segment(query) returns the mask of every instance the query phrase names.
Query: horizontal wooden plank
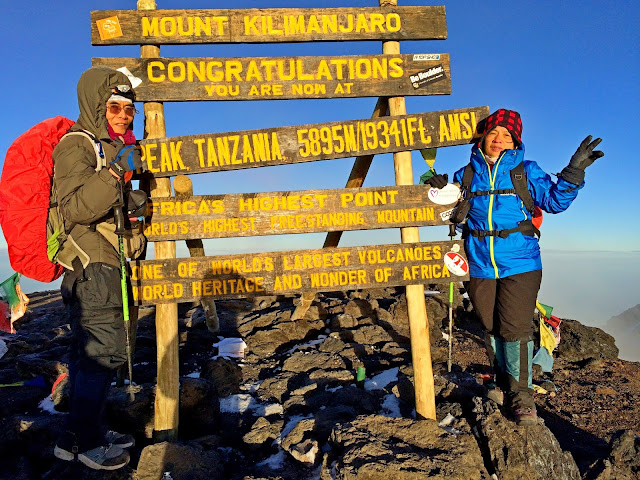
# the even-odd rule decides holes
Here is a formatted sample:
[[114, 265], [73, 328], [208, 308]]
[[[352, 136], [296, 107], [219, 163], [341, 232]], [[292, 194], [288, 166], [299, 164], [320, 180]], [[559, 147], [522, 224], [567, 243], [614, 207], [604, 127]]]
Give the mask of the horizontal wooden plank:
[[465, 280], [469, 279], [467, 262], [462, 241], [446, 241], [388, 245], [351, 247], [206, 257], [140, 261], [131, 263], [134, 302], [139, 305], [192, 301], [205, 297], [217, 299], [250, 297], [270, 295], [360, 289], [415, 284], [426, 284]]
[[186, 58], [93, 58], [93, 66], [103, 65], [117, 69], [125, 67], [142, 82], [135, 89], [137, 101], [199, 101], [306, 99], [422, 95], [445, 95], [451, 93], [449, 54], [400, 54], [395, 55], [338, 56], [330, 57], [280, 57], [214, 58], [210, 57]]
[[190, 174], [288, 164], [365, 155], [467, 144], [473, 141], [477, 124], [489, 114], [489, 107], [476, 107], [371, 119], [365, 119], [220, 133], [215, 133], [145, 140], [140, 141], [149, 171], [156, 177], [164, 177], [181, 174]]
[[91, 39], [93, 45], [146, 44], [242, 43], [302, 42], [321, 41], [385, 40], [414, 40], [447, 39], [445, 6], [419, 6], [411, 7], [319, 8], [243, 9], [184, 9], [143, 11], [125, 10], [91, 11]]
[[181, 198], [152, 198], [150, 203], [152, 212], [144, 231], [149, 241], [183, 240], [201, 238], [217, 238], [375, 229], [414, 226], [427, 226], [448, 224], [448, 220], [459, 195], [459, 189], [453, 185], [445, 191], [421, 185], [406, 186], [377, 187], [346, 189], [297, 191], [197, 196]]

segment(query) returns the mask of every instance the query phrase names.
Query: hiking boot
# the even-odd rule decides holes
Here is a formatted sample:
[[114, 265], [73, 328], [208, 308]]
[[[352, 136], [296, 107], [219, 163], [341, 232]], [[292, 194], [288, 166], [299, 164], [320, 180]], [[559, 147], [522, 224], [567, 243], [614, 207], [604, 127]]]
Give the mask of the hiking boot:
[[514, 414], [517, 425], [522, 426], [527, 426], [536, 425], [538, 422], [538, 418], [537, 413], [535, 408], [526, 408], [519, 408], [514, 410]]
[[105, 440], [107, 444], [111, 444], [118, 447], [123, 448], [127, 448], [131, 447], [135, 445], [135, 440], [133, 436], [129, 434], [123, 434], [112, 430], [108, 430], [105, 436]]
[[[118, 446], [108, 444], [77, 454], [77, 460], [92, 469], [99, 470], [116, 470], [125, 466], [129, 463], [130, 457], [127, 451]], [[57, 445], [54, 447], [54, 455], [59, 459], [67, 461], [74, 461], [75, 453]]]

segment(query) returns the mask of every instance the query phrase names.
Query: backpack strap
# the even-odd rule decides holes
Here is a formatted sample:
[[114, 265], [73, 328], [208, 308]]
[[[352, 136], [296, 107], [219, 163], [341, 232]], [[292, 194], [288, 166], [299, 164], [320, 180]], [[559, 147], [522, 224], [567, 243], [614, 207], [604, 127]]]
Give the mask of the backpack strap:
[[468, 193], [473, 179], [474, 173], [473, 167], [470, 163], [466, 165], [464, 170], [462, 180], [461, 187], [463, 191], [463, 197], [465, 193]]
[[523, 162], [521, 162], [513, 168], [510, 173], [512, 182], [514, 186], [515, 193], [519, 196], [529, 213], [533, 214], [535, 203], [528, 189], [527, 178], [524, 168]]
[[92, 142], [92, 145], [96, 155], [96, 172], [99, 172], [102, 168], [106, 167], [106, 159], [101, 142], [88, 132], [84, 130], [79, 130], [66, 133], [61, 139], [61, 141], [69, 136], [76, 135], [82, 136], [86, 138]]
[[535, 206], [534, 201], [528, 189], [527, 180], [523, 162], [521, 162], [510, 171], [511, 180], [514, 188], [488, 191], [482, 191], [468, 192], [473, 176], [473, 170], [470, 164], [465, 167], [462, 182], [462, 188], [466, 190], [466, 198], [470, 199], [478, 196], [495, 195], [509, 195], [516, 194], [521, 200], [528, 211], [532, 214]]
[[488, 230], [477, 230], [469, 229], [467, 233], [472, 236], [483, 238], [489, 236], [504, 238], [513, 233], [520, 232], [524, 235], [529, 236], [538, 236], [539, 239], [541, 235], [538, 228], [534, 226], [531, 220], [525, 220], [518, 223], [517, 227], [509, 229], [486, 231]]
[[[468, 200], [477, 196], [500, 194], [504, 195], [515, 194], [519, 197], [528, 211], [533, 214], [535, 204], [527, 185], [527, 178], [524, 167], [524, 163], [521, 162], [510, 171], [511, 180], [514, 187], [515, 188], [489, 191], [481, 191], [469, 192], [474, 173], [471, 163], [466, 166], [464, 171], [461, 185], [464, 197]], [[531, 220], [526, 220], [519, 223], [517, 227], [510, 229], [496, 230], [492, 231], [480, 230], [468, 230], [467, 234], [477, 237], [495, 236], [505, 238], [512, 233], [520, 232], [524, 235], [531, 236], [536, 236], [540, 238], [541, 234], [538, 228], [534, 226]]]

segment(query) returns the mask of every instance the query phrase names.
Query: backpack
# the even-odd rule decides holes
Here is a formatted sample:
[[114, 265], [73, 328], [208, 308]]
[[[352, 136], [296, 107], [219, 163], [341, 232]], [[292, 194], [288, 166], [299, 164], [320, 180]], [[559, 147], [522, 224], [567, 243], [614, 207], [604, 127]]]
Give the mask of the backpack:
[[487, 231], [469, 230], [469, 233], [474, 236], [499, 236], [503, 238], [514, 232], [519, 231], [526, 235], [532, 236], [536, 235], [540, 238], [540, 233], [539, 228], [542, 222], [542, 210], [536, 206], [527, 185], [527, 177], [525, 171], [523, 162], [521, 162], [510, 171], [511, 180], [514, 188], [499, 190], [469, 192], [471, 184], [475, 173], [471, 164], [467, 164], [464, 170], [461, 182], [461, 190], [462, 194], [461, 199], [451, 216], [452, 223], [462, 223], [466, 217], [470, 208], [469, 200], [474, 197], [478, 196], [494, 194], [516, 194], [521, 200], [526, 208], [532, 216], [532, 220], [527, 220], [519, 223], [518, 227], [511, 229], [492, 231]]
[[55, 189], [52, 184], [54, 168], [52, 154], [53, 150], [62, 139], [72, 135], [80, 135], [89, 139], [96, 153], [97, 171], [103, 167], [105, 161], [100, 142], [85, 131], [67, 132], [74, 122], [62, 116], [58, 116], [40, 122], [18, 137], [8, 149], [5, 159], [0, 180], [0, 225], [8, 245], [8, 253], [11, 266], [15, 271], [40, 282], [51, 282], [60, 277], [64, 271], [64, 267], [56, 262], [58, 252], [68, 234], [64, 228], [64, 222], [55, 201]]

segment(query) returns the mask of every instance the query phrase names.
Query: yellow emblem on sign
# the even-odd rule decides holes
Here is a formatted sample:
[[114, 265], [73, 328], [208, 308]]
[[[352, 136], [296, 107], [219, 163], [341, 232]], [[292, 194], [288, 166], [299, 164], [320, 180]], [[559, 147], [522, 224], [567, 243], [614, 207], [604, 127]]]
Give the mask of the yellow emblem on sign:
[[96, 22], [101, 40], [106, 40], [122, 36], [123, 35], [117, 16], [114, 16], [99, 20], [96, 21]]

